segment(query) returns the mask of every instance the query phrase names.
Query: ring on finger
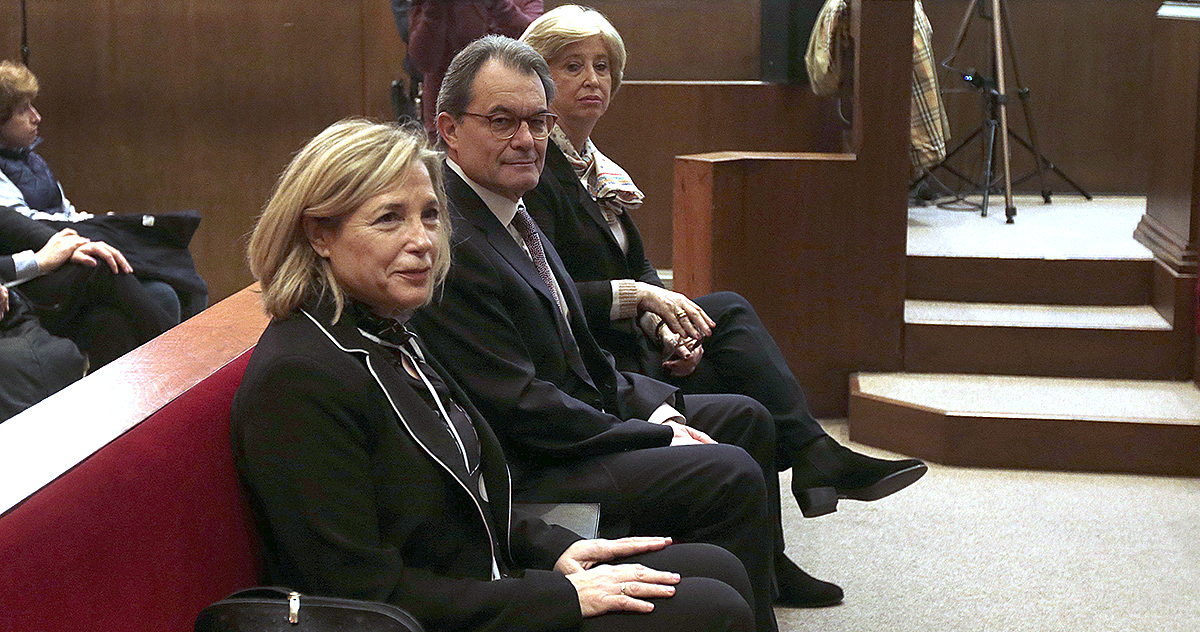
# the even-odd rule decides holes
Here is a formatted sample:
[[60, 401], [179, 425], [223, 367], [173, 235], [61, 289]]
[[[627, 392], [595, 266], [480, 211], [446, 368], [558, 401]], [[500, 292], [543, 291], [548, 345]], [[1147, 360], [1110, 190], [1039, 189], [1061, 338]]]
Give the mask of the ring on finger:
[[622, 595], [627, 595], [627, 584], [625, 583], [621, 583], [620, 586], [620, 591]]

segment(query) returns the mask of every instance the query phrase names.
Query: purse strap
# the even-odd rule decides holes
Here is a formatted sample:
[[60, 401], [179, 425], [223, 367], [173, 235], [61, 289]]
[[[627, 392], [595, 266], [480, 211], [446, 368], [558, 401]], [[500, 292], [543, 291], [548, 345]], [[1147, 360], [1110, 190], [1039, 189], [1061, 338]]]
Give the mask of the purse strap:
[[225, 604], [263, 600], [287, 605], [289, 623], [294, 624], [299, 623], [302, 616], [302, 604], [307, 603], [310, 607], [323, 608], [331, 607], [373, 612], [384, 616], [402, 629], [411, 632], [423, 632], [423, 627], [411, 614], [399, 607], [388, 603], [331, 597], [304, 595], [289, 588], [277, 586], [259, 586], [236, 591], [220, 602], [208, 607], [213, 608]]

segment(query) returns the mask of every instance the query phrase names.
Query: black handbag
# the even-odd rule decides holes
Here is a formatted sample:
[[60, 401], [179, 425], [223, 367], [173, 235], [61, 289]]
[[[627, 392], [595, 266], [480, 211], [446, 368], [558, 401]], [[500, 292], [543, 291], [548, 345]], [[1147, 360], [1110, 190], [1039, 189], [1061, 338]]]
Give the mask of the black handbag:
[[379, 602], [305, 595], [281, 587], [257, 587], [236, 592], [224, 599], [208, 606], [199, 614], [194, 627], [195, 632], [422, 632], [422, 626], [407, 612], [395, 606]]

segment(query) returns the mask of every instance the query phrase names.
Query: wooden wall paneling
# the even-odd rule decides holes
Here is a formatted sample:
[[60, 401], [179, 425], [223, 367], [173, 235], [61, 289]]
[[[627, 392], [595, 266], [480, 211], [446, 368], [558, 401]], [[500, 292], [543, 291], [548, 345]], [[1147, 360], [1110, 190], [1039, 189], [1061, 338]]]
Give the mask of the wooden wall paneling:
[[859, 376], [853, 375], [850, 381], [849, 418], [856, 420], [870, 420], [870, 423], [853, 423], [850, 428], [853, 441], [914, 457], [946, 464], [949, 436], [953, 430], [945, 411], [901, 402], [873, 394], [864, 394], [860, 389]]
[[674, 258], [677, 289], [690, 295], [720, 290], [736, 290], [749, 298], [777, 340], [808, 393], [812, 408], [817, 415], [845, 415], [849, 374], [859, 370], [901, 370], [905, 258], [907, 157], [912, 4], [906, 0], [863, 0], [855, 3], [859, 14], [855, 120], [857, 154], [798, 154], [735, 152], [678, 157], [674, 225], [678, 241], [689, 249], [676, 248]]
[[1154, 46], [1153, 89], [1155, 105], [1150, 122], [1150, 132], [1156, 149], [1152, 162], [1146, 211], [1134, 235], [1159, 258], [1178, 271], [1195, 273], [1197, 265], [1197, 231], [1200, 224], [1200, 142], [1200, 115], [1196, 112], [1200, 99], [1200, 20], [1158, 19]]
[[[1021, 80], [1030, 90], [1030, 104], [1044, 154], [1091, 193], [1114, 192], [1145, 194], [1152, 146], [1146, 127], [1152, 101], [1150, 90], [1150, 54], [1154, 14], [1162, 0], [1129, 0], [1097, 2], [1093, 0], [1007, 0]], [[940, 77], [944, 88], [963, 89], [945, 98], [955, 145], [981, 122], [979, 95], [946, 70]], [[934, 56], [939, 62], [949, 55], [968, 0], [923, 0], [934, 31]], [[990, 24], [977, 18], [972, 24], [966, 45], [953, 65], [960, 68], [974, 67], [990, 75], [987, 45], [990, 41]], [[1013, 146], [1014, 178], [1033, 168], [1026, 151]], [[970, 166], [970, 173], [979, 173], [981, 147], [976, 142], [961, 164]], [[1015, 130], [1027, 137], [1020, 105], [1014, 102], [1008, 119]], [[1054, 193], [1075, 195], [1073, 191], [1057, 177], [1049, 178]], [[1025, 191], [1037, 191], [1036, 179], [1019, 187]]]
[[1195, 355], [1195, 340], [1197, 305], [1197, 272], [1180, 272], [1161, 260], [1155, 260], [1153, 275], [1153, 290], [1152, 304], [1165, 320], [1172, 324], [1173, 343], [1171, 348], [1175, 355], [1175, 374], [1172, 379], [1185, 380], [1200, 374], [1194, 373]]
[[592, 0], [580, 3], [569, 0], [545, 0], [546, 10], [564, 4], [585, 4], [605, 14], [621, 34], [628, 52], [626, 78], [656, 80], [759, 80], [760, 0]]
[[[1200, 471], [1194, 449], [1196, 438], [1195, 426], [1187, 424], [1144, 422], [1138, 424], [1054, 419], [998, 419], [962, 414], [948, 414], [944, 422], [945, 452], [938, 462], [954, 466], [1096, 472], [1124, 472], [1168, 476], [1196, 476]], [[1047, 449], [1047, 446], [1063, 446], [1059, 449]]]
[[626, 169], [647, 197], [643, 207], [634, 212], [650, 261], [658, 267], [671, 267], [673, 248], [671, 204], [674, 156], [728, 150], [769, 151], [832, 151], [841, 143], [833, 101], [817, 97], [805, 86], [751, 82], [702, 82], [632, 81], [624, 83], [592, 135], [600, 150]]
[[682, 156], [677, 159], [675, 201], [675, 289], [692, 296], [728, 289], [746, 296], [774, 336], [808, 395], [810, 405], [819, 416], [845, 406], [846, 363], [855, 355], [845, 348], [858, 332], [857, 323], [844, 319], [853, 299], [840, 291], [852, 280], [841, 260], [842, 246], [836, 219], [830, 222], [827, 212], [843, 204], [837, 193], [855, 186], [854, 155], [779, 155], [774, 165], [771, 156], [744, 151]]
[[[69, 198], [82, 210], [139, 213], [195, 208], [205, 217], [191, 247], [199, 270], [209, 283], [213, 303], [249, 283], [244, 254], [245, 239], [277, 176], [293, 153], [311, 136], [339, 118], [356, 114], [391, 118], [388, 85], [399, 72], [401, 49], [387, 3], [369, 1], [320, 3], [309, 0], [219, 0], [204, 3], [184, 0], [73, 0], [29, 3], [29, 27], [33, 68], [43, 87], [38, 102], [45, 118], [42, 133], [47, 141], [39, 148], [63, 183]], [[19, 57], [19, 8], [0, 8], [0, 40], [7, 58]]]
[[394, 120], [390, 91], [391, 81], [399, 79], [407, 80], [403, 68], [403, 60], [406, 53], [406, 46], [399, 36], [389, 1], [379, 0], [361, 0], [363, 55], [363, 115], [380, 120]]
[[1197, 375], [1195, 352], [1197, 252], [1197, 234], [1200, 230], [1200, 49], [1200, 20], [1159, 17], [1156, 21], [1153, 54], [1153, 115], [1150, 121], [1150, 131], [1155, 147], [1145, 213], [1133, 235], [1153, 252], [1157, 262], [1154, 278], [1154, 306], [1173, 325], [1180, 354], [1177, 366], [1178, 380]]
[[1191, 339], [1193, 354], [1194, 355], [1192, 369], [1193, 381], [1200, 385], [1200, 353], [1196, 353], [1195, 350], [1200, 348], [1200, 336], [1194, 331], [1189, 333], [1180, 335], [1189, 335]]

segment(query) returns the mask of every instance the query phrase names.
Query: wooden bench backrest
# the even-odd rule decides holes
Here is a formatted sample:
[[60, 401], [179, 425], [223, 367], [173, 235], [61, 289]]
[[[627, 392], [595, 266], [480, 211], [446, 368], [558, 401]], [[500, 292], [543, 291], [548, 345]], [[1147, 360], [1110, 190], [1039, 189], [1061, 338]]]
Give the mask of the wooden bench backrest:
[[[250, 509], [239, 488], [229, 444], [229, 407], [251, 352], [253, 341], [265, 322], [255, 296], [240, 295], [191, 320], [85, 380], [20, 415], [14, 436], [31, 437], [23, 423], [60, 424], [65, 421], [48, 415], [69, 409], [86, 424], [88, 411], [124, 406], [128, 415], [147, 407], [154, 410], [59, 476], [7, 510], [0, 519], [0, 631], [33, 632], [95, 630], [187, 632], [201, 608], [237, 589], [259, 583], [262, 573], [261, 553]], [[156, 379], [176, 382], [141, 390], [140, 404], [134, 405], [119, 387]], [[5, 453], [53, 451], [53, 440], [2, 446]], [[190, 359], [169, 351], [181, 340], [204, 360], [191, 368], [178, 366]], [[107, 399], [86, 381], [95, 380], [113, 391]], [[118, 412], [107, 409], [98, 417], [110, 421]], [[174, 365], [175, 372], [161, 371], [164, 363]], [[25, 473], [9, 471], [5, 475], [20, 478]]]

